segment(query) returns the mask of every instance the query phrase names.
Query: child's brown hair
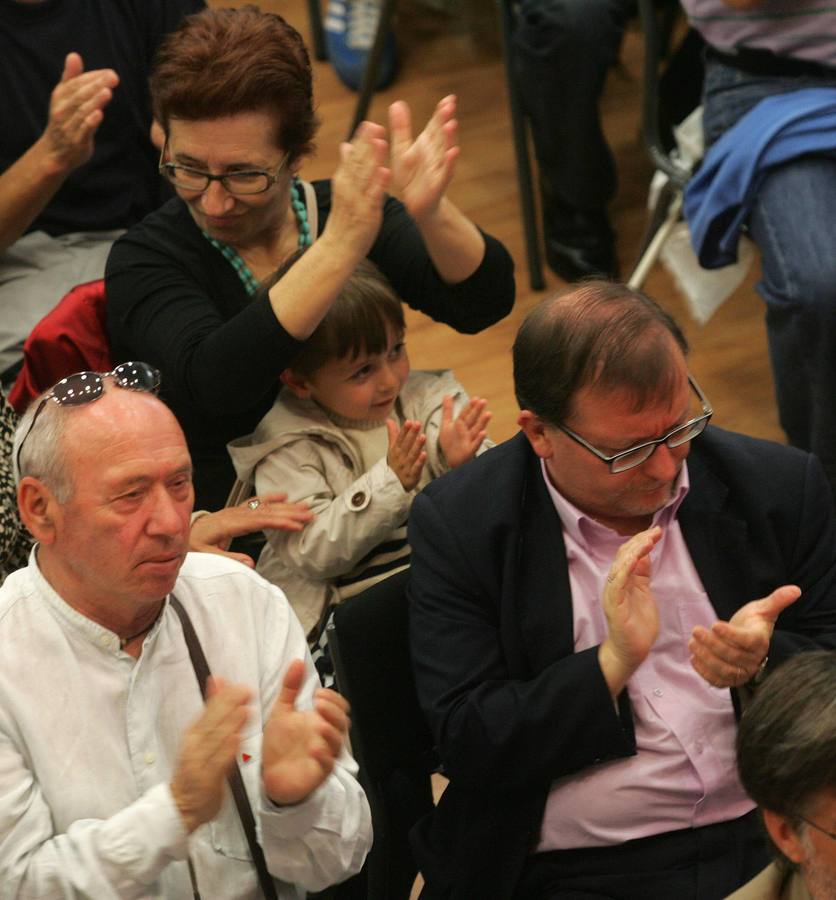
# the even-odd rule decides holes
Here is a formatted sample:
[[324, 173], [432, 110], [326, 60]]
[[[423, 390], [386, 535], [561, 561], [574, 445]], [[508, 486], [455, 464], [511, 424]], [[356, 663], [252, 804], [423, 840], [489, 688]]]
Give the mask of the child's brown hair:
[[[288, 367], [295, 374], [307, 377], [331, 359], [356, 358], [362, 353], [376, 354], [385, 352], [388, 344], [387, 326], [400, 335], [405, 331], [405, 322], [401, 302], [387, 279], [371, 261], [364, 259], [359, 263], [322, 320]], [[305, 250], [299, 250], [263, 286], [266, 291], [278, 282]]]

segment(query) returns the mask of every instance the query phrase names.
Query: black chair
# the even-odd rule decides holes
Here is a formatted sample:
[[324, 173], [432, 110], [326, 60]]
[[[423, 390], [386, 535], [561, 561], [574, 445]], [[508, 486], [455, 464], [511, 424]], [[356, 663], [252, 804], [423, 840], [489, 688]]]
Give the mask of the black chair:
[[439, 767], [432, 736], [419, 708], [413, 681], [408, 641], [408, 614], [406, 590], [409, 574], [405, 569], [337, 606], [328, 634], [339, 689], [351, 704], [351, 744], [360, 769], [359, 776], [370, 803], [375, 841], [364, 868], [367, 900], [408, 900], [417, 871], [407, 836], [412, 825], [433, 807], [431, 775]]

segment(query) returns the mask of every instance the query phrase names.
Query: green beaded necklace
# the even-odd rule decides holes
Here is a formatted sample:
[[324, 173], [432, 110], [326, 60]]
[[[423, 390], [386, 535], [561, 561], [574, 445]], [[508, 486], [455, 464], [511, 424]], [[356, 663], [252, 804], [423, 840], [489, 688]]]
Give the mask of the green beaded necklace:
[[[216, 248], [233, 267], [244, 286], [249, 296], [253, 296], [259, 288], [259, 283], [243, 259], [231, 245], [221, 242], [204, 231], [202, 233], [212, 246]], [[310, 246], [312, 241], [304, 196], [304, 189], [298, 176], [294, 175], [291, 182], [290, 196], [298, 230], [298, 248], [304, 248]]]

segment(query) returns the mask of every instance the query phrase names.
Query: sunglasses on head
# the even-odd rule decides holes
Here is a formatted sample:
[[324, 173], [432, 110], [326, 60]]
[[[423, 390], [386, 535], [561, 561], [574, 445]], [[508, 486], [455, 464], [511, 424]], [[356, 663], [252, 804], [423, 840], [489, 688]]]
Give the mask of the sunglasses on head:
[[93, 402], [101, 397], [104, 392], [104, 379], [111, 377], [117, 387], [129, 390], [150, 392], [156, 394], [160, 385], [160, 374], [157, 369], [144, 362], [129, 361], [116, 366], [112, 371], [104, 373], [85, 371], [70, 375], [55, 384], [42, 399], [31, 420], [28, 429], [18, 445], [15, 461], [17, 472], [20, 473], [21, 452], [24, 445], [47, 402], [51, 400], [61, 406], [80, 406]]

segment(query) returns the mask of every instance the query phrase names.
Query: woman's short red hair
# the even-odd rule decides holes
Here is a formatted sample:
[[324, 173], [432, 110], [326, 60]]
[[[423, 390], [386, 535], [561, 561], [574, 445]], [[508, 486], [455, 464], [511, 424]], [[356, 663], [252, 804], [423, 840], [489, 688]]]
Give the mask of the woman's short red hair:
[[266, 111], [274, 116], [276, 123], [275, 143], [290, 156], [290, 164], [313, 150], [313, 138], [319, 123], [313, 108], [312, 74], [309, 56], [299, 33], [278, 14], [261, 12], [256, 6], [249, 5], [237, 9], [223, 8], [207, 9], [185, 18], [180, 26], [163, 41], [157, 53], [150, 83], [155, 117], [168, 135], [171, 118], [193, 121], [214, 119], [251, 111]]

